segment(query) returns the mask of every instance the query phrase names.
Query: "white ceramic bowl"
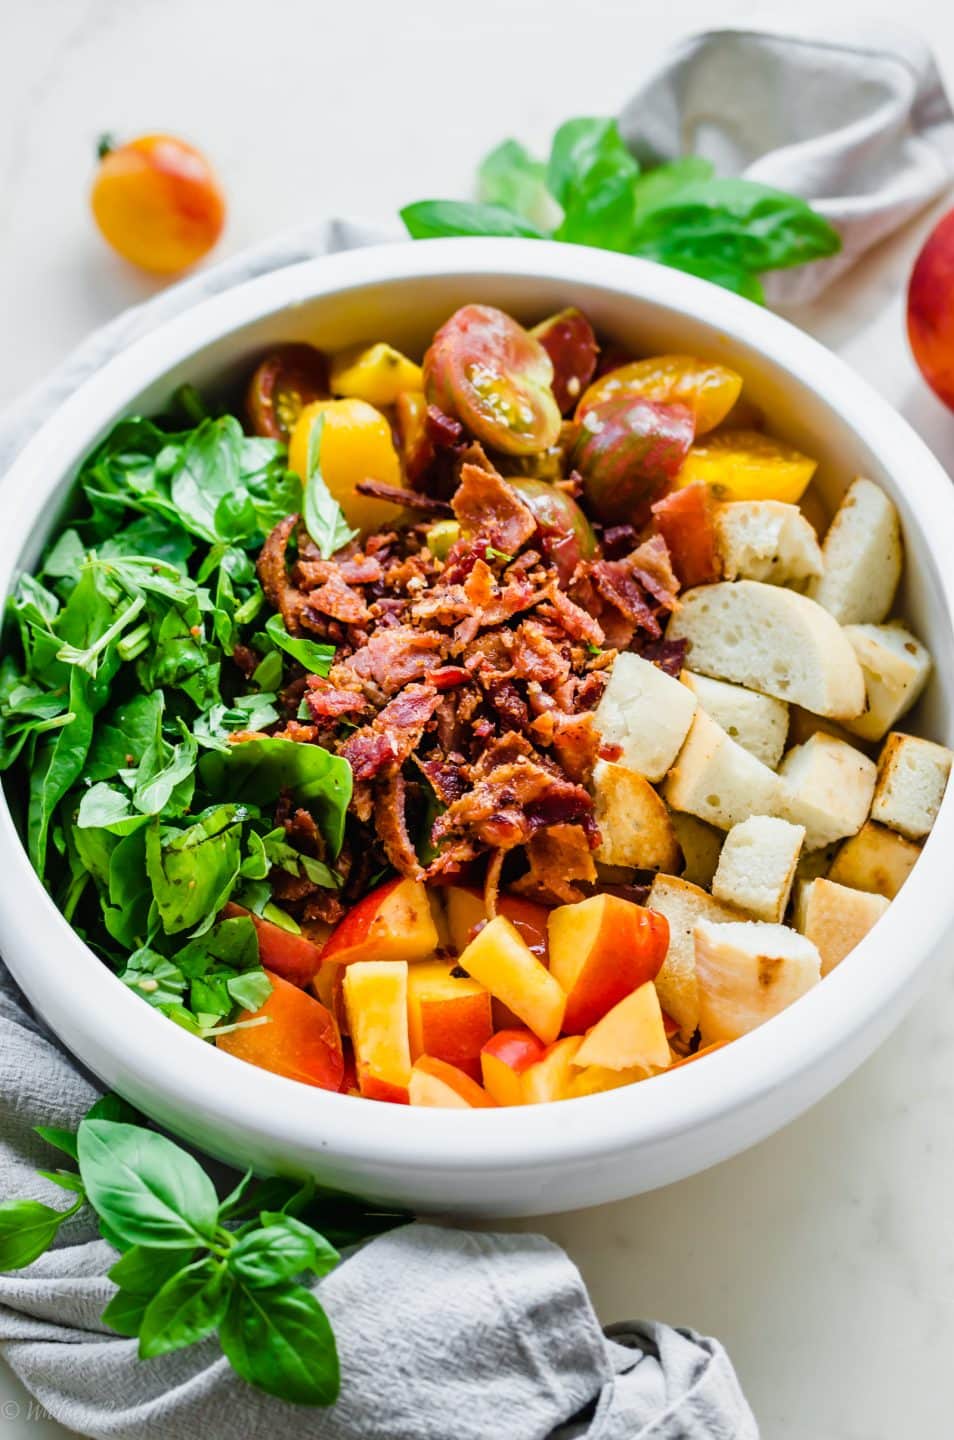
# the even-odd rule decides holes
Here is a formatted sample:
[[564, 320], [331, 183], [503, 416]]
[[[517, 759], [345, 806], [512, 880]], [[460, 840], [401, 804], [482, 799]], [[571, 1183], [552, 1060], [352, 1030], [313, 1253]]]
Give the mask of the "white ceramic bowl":
[[[822, 984], [769, 1024], [701, 1062], [634, 1087], [567, 1103], [471, 1113], [399, 1107], [329, 1094], [247, 1066], [189, 1036], [126, 989], [77, 937], [53, 905], [31, 868], [4, 801], [0, 808], [0, 952], [37, 1010], [83, 1063], [156, 1120], [222, 1159], [268, 1171], [316, 1175], [328, 1184], [431, 1211], [507, 1215], [564, 1210], [617, 1198], [677, 1180], [743, 1149], [788, 1122], [846, 1077], [891, 1030], [918, 993], [954, 914], [949, 858], [954, 848], [954, 799], [948, 798], [910, 880], [872, 934]], [[305, 337], [330, 350], [357, 339], [384, 338], [418, 352], [439, 322], [463, 302], [489, 301], [530, 321], [574, 302], [584, 309], [600, 332], [640, 352], [695, 351], [739, 369], [776, 430], [821, 460], [820, 485], [830, 503], [859, 471], [882, 483], [901, 508], [908, 552], [901, 607], [936, 657], [935, 677], [913, 723], [930, 737], [952, 743], [953, 710], [954, 492], [940, 466], [908, 426], [867, 386], [820, 345], [771, 314], [701, 281], [640, 261], [577, 247], [518, 240], [451, 240], [368, 249], [297, 265], [205, 302], [138, 342], [83, 386], [32, 440], [3, 482], [0, 595], [35, 561], [83, 456], [120, 415], [156, 408], [186, 379], [199, 386], [246, 374], [254, 357], [273, 342]]]

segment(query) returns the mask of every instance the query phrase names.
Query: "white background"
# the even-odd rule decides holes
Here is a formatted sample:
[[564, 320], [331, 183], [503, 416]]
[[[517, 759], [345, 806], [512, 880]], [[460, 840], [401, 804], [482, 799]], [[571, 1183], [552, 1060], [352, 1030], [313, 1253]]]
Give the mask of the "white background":
[[[222, 256], [317, 213], [386, 218], [408, 199], [465, 192], [476, 160], [497, 140], [512, 133], [542, 148], [554, 126], [571, 113], [614, 113], [644, 66], [673, 38], [713, 23], [713, 6], [555, 0], [327, 3], [309, 0], [5, 0], [0, 16], [0, 406], [12, 401], [95, 326], [155, 288], [107, 253], [88, 218], [87, 192], [97, 134], [171, 130], [195, 141], [215, 161], [229, 196], [230, 220]], [[951, 966], [875, 1058], [810, 1115], [751, 1152], [686, 1183], [640, 1199], [539, 1222], [579, 1263], [604, 1322], [642, 1314], [717, 1334], [729, 1349], [768, 1440], [901, 1440], [954, 1433], [948, 1392], [954, 1337], [954, 975]], [[794, 317], [841, 352], [905, 413], [954, 470], [954, 420], [922, 385], [903, 344], [903, 287], [929, 216], [880, 249], [816, 310]], [[32, 1413], [17, 1382], [0, 1368], [0, 1440], [43, 1440], [66, 1432]], [[928, 36], [954, 88], [954, 11], [940, 0], [907, 0], [902, 18]], [[868, 15], [863, 5], [801, 2], [798, 17], [818, 23]], [[731, 9], [720, 21], [779, 22], [784, 11], [757, 3]]]

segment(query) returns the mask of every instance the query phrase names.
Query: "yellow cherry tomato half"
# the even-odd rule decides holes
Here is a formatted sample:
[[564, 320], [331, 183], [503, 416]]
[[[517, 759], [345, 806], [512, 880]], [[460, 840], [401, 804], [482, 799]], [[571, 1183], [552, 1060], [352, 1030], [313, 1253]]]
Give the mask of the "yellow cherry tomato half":
[[193, 265], [215, 245], [224, 226], [226, 207], [224, 195], [209, 163], [199, 151], [176, 137], [161, 134], [146, 135], [113, 148], [101, 147], [101, 160], [92, 186], [91, 205], [95, 221], [106, 241], [125, 259], [145, 270], [162, 274], [176, 273]]
[[691, 447], [678, 473], [675, 483], [678, 489], [700, 481], [709, 486], [719, 500], [772, 500], [795, 503], [800, 500], [817, 468], [817, 462], [778, 440], [756, 431], [739, 429], [723, 431]]
[[369, 346], [358, 345], [334, 356], [331, 369], [331, 389], [335, 395], [362, 399], [375, 406], [386, 406], [394, 404], [402, 393], [410, 391], [419, 392], [423, 389], [423, 377], [421, 367], [387, 343], [380, 342]]
[[742, 377], [727, 367], [692, 356], [674, 354], [657, 356], [626, 364], [603, 375], [588, 388], [578, 406], [576, 418], [580, 419], [595, 405], [615, 395], [631, 393], [655, 402], [684, 404], [693, 412], [697, 436], [705, 434], [724, 420], [737, 400], [742, 388]]
[[403, 514], [400, 506], [356, 492], [355, 486], [361, 480], [372, 479], [398, 486], [402, 485], [401, 468], [388, 421], [379, 411], [365, 401], [353, 398], [316, 401], [304, 408], [293, 430], [289, 447], [289, 465], [306, 483], [309, 446], [312, 430], [319, 417], [325, 417], [317, 458], [321, 474], [330, 492], [340, 505], [349, 525], [365, 532], [391, 524]]

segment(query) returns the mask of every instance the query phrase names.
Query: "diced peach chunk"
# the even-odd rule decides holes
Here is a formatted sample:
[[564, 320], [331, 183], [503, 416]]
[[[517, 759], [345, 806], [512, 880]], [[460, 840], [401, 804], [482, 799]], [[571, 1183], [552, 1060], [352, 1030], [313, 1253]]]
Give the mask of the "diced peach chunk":
[[613, 1069], [599, 1065], [590, 1065], [579, 1071], [578, 1069], [568, 1085], [566, 1098], [577, 1098], [621, 1088], [648, 1078], [647, 1071], [640, 1067]]
[[550, 1044], [560, 1033], [566, 998], [560, 986], [544, 965], [535, 957], [509, 920], [498, 914], [473, 939], [459, 957], [460, 966], [494, 996], [502, 1001], [545, 1043]]
[[495, 1103], [485, 1090], [468, 1075], [458, 1068], [432, 1056], [422, 1055], [415, 1062], [411, 1072], [409, 1091], [411, 1105], [444, 1108], [493, 1108]]
[[623, 999], [587, 1033], [573, 1061], [579, 1067], [597, 1065], [617, 1070], [639, 1067], [645, 1071], [669, 1067], [671, 1055], [659, 1002], [654, 984], [648, 981]]
[[[453, 886], [446, 890], [446, 904], [450, 943], [458, 955], [464, 950], [487, 919], [483, 896], [480, 891], [469, 887]], [[547, 959], [547, 924], [550, 911], [548, 907], [519, 896], [502, 893], [497, 898], [497, 913], [504, 915], [512, 924], [532, 952], [545, 963]]]
[[491, 996], [476, 980], [452, 974], [449, 962], [425, 961], [410, 966], [408, 977], [408, 1014], [411, 1059], [427, 1055], [459, 1067], [476, 1080], [480, 1074], [480, 1051], [493, 1034]]
[[523, 1104], [522, 1076], [526, 1070], [544, 1057], [545, 1047], [531, 1031], [524, 1029], [499, 1030], [481, 1050], [481, 1063], [484, 1086], [499, 1106], [509, 1106]]
[[625, 996], [656, 977], [665, 959], [669, 938], [668, 923], [663, 915], [610, 894], [600, 894], [574, 904], [561, 906], [551, 912], [549, 922], [550, 970], [567, 995], [563, 1029], [571, 1033], [582, 1033], [592, 1026]]
[[361, 1094], [366, 1097], [407, 1104], [411, 1064], [408, 1029], [408, 966], [406, 961], [359, 961], [348, 965], [343, 982], [343, 990]]
[[544, 1103], [567, 1098], [574, 1073], [572, 1064], [582, 1042], [580, 1036], [571, 1036], [558, 1040], [548, 1047], [541, 1059], [527, 1068], [522, 1074], [521, 1083], [523, 1103], [528, 1104]]
[[423, 883], [398, 877], [372, 891], [350, 910], [332, 932], [321, 953], [322, 961], [332, 960], [345, 965], [363, 961], [414, 961], [429, 958], [438, 946], [439, 940], [427, 890]]
[[268, 972], [273, 988], [263, 1005], [256, 1012], [243, 1012], [239, 1017], [241, 1021], [264, 1018], [266, 1023], [236, 1030], [217, 1036], [216, 1043], [218, 1048], [259, 1067], [324, 1089], [338, 1090], [342, 1084], [344, 1069], [341, 1041], [333, 1016], [319, 1001], [277, 974]]
[[299, 987], [306, 986], [318, 970], [322, 949], [303, 933], [294, 933], [264, 919], [233, 902], [229, 902], [222, 911], [222, 918], [228, 919], [246, 916], [251, 919], [257, 933], [260, 960], [264, 967]]

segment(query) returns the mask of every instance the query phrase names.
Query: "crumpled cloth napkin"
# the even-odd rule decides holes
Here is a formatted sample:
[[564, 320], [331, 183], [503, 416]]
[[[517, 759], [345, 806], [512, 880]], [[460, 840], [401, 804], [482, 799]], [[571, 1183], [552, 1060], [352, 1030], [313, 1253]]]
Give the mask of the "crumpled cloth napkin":
[[[579, 1275], [566, 1256], [542, 1237], [490, 1235], [415, 1223], [356, 1250], [319, 1288], [338, 1336], [345, 1371], [342, 1397], [332, 1412], [303, 1412], [251, 1391], [237, 1380], [211, 1343], [143, 1364], [135, 1359], [135, 1343], [110, 1333], [99, 1318], [113, 1288], [105, 1276], [114, 1254], [81, 1216], [64, 1227], [58, 1246], [24, 1272], [0, 1278], [0, 1352], [49, 1412], [80, 1434], [124, 1440], [147, 1433], [182, 1440], [205, 1434], [212, 1440], [282, 1440], [306, 1433], [329, 1440], [482, 1440], [491, 1434], [510, 1440], [757, 1440], [757, 1427], [720, 1343], [660, 1324], [632, 1322], [601, 1331]], [[954, 119], [930, 55], [916, 42], [867, 28], [863, 38], [821, 38], [713, 31], [682, 43], [647, 77], [620, 117], [625, 139], [643, 158], [668, 158], [691, 149], [709, 156], [723, 173], [742, 173], [807, 196], [839, 226], [846, 244], [842, 256], [793, 274], [772, 277], [774, 299], [808, 300], [871, 245], [938, 195], [951, 179]], [[308, 224], [183, 282], [105, 326], [0, 421], [0, 478], [27, 437], [84, 379], [140, 335], [207, 296], [270, 270], [329, 252], [398, 237], [398, 231], [332, 221]], [[56, 1205], [63, 1197], [33, 1172], [51, 1159], [33, 1124], [74, 1125], [96, 1095], [95, 1087], [40, 1025], [0, 966], [0, 1197], [31, 1195]]]
[[[136, 1359], [136, 1341], [115, 1336], [99, 1319], [114, 1288], [105, 1273], [117, 1256], [80, 1215], [65, 1225], [58, 1245], [25, 1270], [0, 1277], [0, 1353], [49, 1413], [80, 1434], [112, 1440], [196, 1440], [297, 1440], [303, 1434], [322, 1440], [583, 1440], [758, 1440], [758, 1430], [722, 1345], [688, 1331], [637, 1321], [601, 1330], [578, 1272], [561, 1250], [540, 1236], [489, 1234], [416, 1223], [375, 1239], [348, 1256], [317, 1288], [336, 1333], [343, 1370], [342, 1395], [333, 1410], [306, 1412], [253, 1391], [236, 1378], [213, 1341], [148, 1362]], [[48, 1146], [31, 1131], [35, 1124], [74, 1126], [98, 1094], [93, 1083], [33, 1017], [6, 971], [0, 966], [0, 1198], [28, 1196], [65, 1209], [64, 1194], [34, 1173], [55, 1163]]]

